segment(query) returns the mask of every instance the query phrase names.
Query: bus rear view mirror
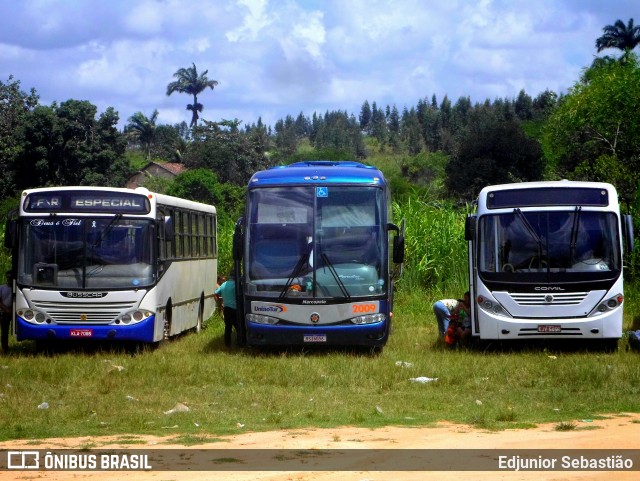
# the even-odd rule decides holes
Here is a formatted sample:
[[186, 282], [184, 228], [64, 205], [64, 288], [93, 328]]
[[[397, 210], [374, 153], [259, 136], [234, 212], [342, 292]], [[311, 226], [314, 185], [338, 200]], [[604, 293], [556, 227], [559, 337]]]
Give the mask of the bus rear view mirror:
[[466, 218], [465, 225], [465, 239], [466, 241], [470, 241], [474, 239], [475, 238], [476, 226], [476, 217], [474, 216], [469, 216]]
[[391, 223], [387, 223], [387, 229], [391, 231], [395, 231], [397, 233], [393, 239], [393, 244], [392, 259], [394, 263], [398, 264], [402, 264], [404, 261], [405, 246], [404, 248], [405, 241], [404, 237], [405, 227], [405, 220], [403, 219], [400, 227], [395, 224]]
[[393, 240], [393, 263], [400, 264], [404, 262], [404, 255], [405, 251], [404, 246], [404, 235], [396, 235]]

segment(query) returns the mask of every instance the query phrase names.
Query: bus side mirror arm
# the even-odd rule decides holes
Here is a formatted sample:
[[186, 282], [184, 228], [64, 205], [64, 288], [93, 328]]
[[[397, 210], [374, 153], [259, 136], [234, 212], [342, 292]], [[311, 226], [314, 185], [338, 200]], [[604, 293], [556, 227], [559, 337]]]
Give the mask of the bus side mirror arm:
[[232, 256], [235, 261], [240, 261], [243, 256], [243, 246], [244, 234], [243, 236], [244, 218], [240, 217], [236, 223], [234, 232], [233, 237], [232, 252]]
[[628, 214], [622, 216], [622, 220], [624, 228], [623, 235], [625, 242], [625, 247], [628, 252], [633, 252], [635, 244], [634, 235], [634, 229], [632, 216]]

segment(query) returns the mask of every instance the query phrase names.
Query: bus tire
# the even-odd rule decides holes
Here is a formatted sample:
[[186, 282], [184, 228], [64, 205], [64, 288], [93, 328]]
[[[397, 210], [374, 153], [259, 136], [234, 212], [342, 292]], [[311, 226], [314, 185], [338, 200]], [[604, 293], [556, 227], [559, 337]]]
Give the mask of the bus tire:
[[171, 300], [169, 300], [165, 309], [164, 323], [163, 328], [163, 340], [168, 340], [170, 337], [172, 317], [172, 305]]
[[606, 339], [602, 339], [599, 343], [599, 346], [603, 352], [612, 353], [617, 352], [618, 350], [618, 341], [620, 341], [616, 338], [604, 338]]
[[201, 296], [198, 311], [197, 323], [195, 329], [197, 333], [201, 332], [203, 327], [204, 303], [204, 296], [202, 293]]

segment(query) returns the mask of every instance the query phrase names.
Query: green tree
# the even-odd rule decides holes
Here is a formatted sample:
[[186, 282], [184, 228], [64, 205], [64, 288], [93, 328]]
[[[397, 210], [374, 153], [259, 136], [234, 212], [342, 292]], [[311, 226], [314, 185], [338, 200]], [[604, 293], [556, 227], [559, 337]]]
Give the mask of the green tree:
[[640, 69], [636, 55], [630, 52], [627, 63], [614, 62], [590, 68], [560, 101], [558, 106], [550, 117], [544, 130], [543, 145], [553, 173], [558, 177], [610, 182], [616, 186], [623, 197], [633, 200], [640, 177], [640, 116]]
[[39, 105], [27, 116], [19, 133], [22, 148], [15, 165], [16, 187], [20, 189], [49, 185], [90, 185], [123, 186], [131, 172], [124, 155], [126, 144], [124, 136], [117, 130], [118, 114], [110, 107], [96, 119], [97, 107], [87, 101], [69, 100], [59, 105], [55, 104], [49, 107]]
[[365, 100], [361, 108], [359, 119], [359, 124], [361, 129], [368, 134], [372, 133], [371, 132], [371, 127], [372, 113], [371, 108], [368, 101]]
[[207, 78], [208, 69], [199, 75], [194, 62], [191, 67], [185, 68], [181, 68], [174, 73], [173, 77], [177, 79], [167, 85], [167, 97], [175, 92], [188, 94], [193, 96], [193, 103], [187, 105], [187, 110], [192, 111], [192, 119], [189, 127], [195, 127], [199, 118], [199, 112], [202, 112], [203, 106], [198, 100], [197, 96], [208, 88], [214, 89], [218, 84], [218, 80], [211, 80]]
[[416, 111], [413, 107], [409, 110], [404, 108], [402, 116], [402, 122], [401, 137], [410, 156], [415, 156], [423, 150], [422, 136], [421, 132], [420, 125]]
[[125, 133], [127, 137], [135, 142], [144, 150], [147, 160], [151, 160], [151, 150], [156, 138], [156, 133], [157, 127], [156, 122], [158, 115], [158, 111], [156, 108], [150, 117], [146, 117], [142, 112], [136, 112], [128, 119], [128, 123], [125, 127]]
[[525, 135], [518, 121], [514, 120], [502, 120], [488, 123], [481, 127], [473, 130], [464, 140], [446, 168], [446, 188], [451, 196], [466, 201], [472, 201], [484, 185], [541, 180], [544, 166], [542, 150], [538, 142]]
[[616, 48], [626, 53], [634, 49], [640, 42], [640, 25], [634, 25], [634, 21], [631, 17], [626, 26], [622, 20], [618, 20], [612, 25], [608, 25], [603, 28], [603, 35], [597, 39], [595, 44], [598, 52], [608, 48]]
[[260, 170], [267, 167], [269, 163], [262, 146], [256, 139], [254, 135], [239, 129], [240, 121], [236, 119], [217, 122], [203, 121], [204, 125], [197, 127], [194, 131], [194, 138], [184, 157], [184, 165], [191, 169], [205, 168], [215, 172], [221, 183], [232, 183], [243, 187], [256, 170]]
[[275, 144], [281, 157], [284, 158], [291, 156], [296, 150], [298, 143], [298, 138], [295, 127], [295, 121], [291, 115], [287, 115], [284, 120], [281, 119], [276, 122], [274, 128], [276, 133], [275, 138]]
[[234, 222], [241, 216], [244, 209], [244, 187], [226, 183], [220, 183], [215, 173], [208, 169], [193, 169], [179, 174], [169, 186], [167, 190], [167, 194], [216, 206], [218, 212], [218, 216], [222, 222]]
[[15, 192], [14, 175], [16, 164], [16, 159], [22, 147], [20, 136], [16, 134], [22, 127], [25, 120], [33, 109], [38, 103], [38, 96], [33, 88], [28, 94], [21, 90], [19, 81], [13, 79], [10, 75], [6, 83], [0, 81], [0, 170], [3, 174], [0, 178], [0, 199], [14, 196]]
[[151, 156], [154, 158], [159, 158], [169, 162], [182, 163], [185, 154], [190, 144], [189, 130], [186, 122], [182, 122], [174, 125], [158, 125], [155, 132], [154, 141], [151, 147]]

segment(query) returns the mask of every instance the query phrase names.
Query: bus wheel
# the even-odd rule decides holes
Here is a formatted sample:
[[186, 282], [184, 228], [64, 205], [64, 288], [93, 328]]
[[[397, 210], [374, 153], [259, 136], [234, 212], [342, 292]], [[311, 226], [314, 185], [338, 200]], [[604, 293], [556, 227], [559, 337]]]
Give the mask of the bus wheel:
[[166, 306], [165, 313], [163, 329], [163, 340], [168, 340], [170, 337], [171, 328], [172, 314], [172, 305], [170, 300]]
[[612, 352], [617, 352], [618, 350], [618, 339], [616, 338], [605, 338], [607, 339], [602, 339], [599, 344], [599, 346], [603, 352], [611, 353]]
[[204, 298], [202, 295], [199, 304], [197, 321], [196, 328], [196, 332], [198, 333], [202, 331], [203, 326], [204, 304]]

